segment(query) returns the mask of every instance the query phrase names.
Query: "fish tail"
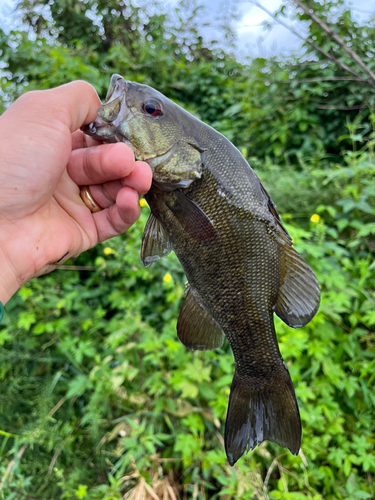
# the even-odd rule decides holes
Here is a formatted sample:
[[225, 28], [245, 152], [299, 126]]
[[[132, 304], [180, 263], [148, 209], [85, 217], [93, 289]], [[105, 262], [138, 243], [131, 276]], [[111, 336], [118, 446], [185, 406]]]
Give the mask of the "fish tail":
[[301, 437], [301, 424], [298, 406], [289, 372], [286, 367], [277, 371], [271, 377], [253, 376], [240, 376], [235, 372], [231, 387], [225, 430], [225, 447], [228, 460], [232, 467], [246, 450], [252, 450], [266, 439], [276, 443], [282, 447], [289, 449], [293, 455], [297, 455], [300, 449]]

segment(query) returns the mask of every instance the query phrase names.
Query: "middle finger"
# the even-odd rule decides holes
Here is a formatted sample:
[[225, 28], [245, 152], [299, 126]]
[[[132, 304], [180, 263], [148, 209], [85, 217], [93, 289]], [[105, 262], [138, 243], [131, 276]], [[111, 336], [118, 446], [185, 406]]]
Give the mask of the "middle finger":
[[130, 187], [137, 191], [139, 196], [145, 194], [150, 188], [152, 180], [152, 174], [149, 166], [144, 162], [136, 160], [134, 169], [128, 176], [121, 179], [106, 182], [102, 184], [94, 185], [90, 185], [90, 191], [92, 196], [96, 202], [98, 204], [103, 208], [107, 208], [111, 206], [115, 203], [119, 191], [125, 186]]

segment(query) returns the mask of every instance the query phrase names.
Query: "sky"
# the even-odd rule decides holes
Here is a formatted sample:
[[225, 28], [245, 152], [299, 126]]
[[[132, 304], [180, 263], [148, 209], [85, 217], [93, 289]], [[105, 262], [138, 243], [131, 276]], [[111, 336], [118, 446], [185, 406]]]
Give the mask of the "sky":
[[[252, 4], [250, 0], [231, 0], [231, 5], [238, 8], [241, 18], [234, 25], [237, 35], [237, 47], [242, 55], [253, 57], [264, 57], [289, 53], [300, 48], [302, 42], [299, 38], [284, 27], [275, 23], [271, 31], [266, 31], [262, 24], [265, 22], [272, 22], [272, 18], [268, 14], [258, 7]], [[357, 22], [362, 23], [375, 14], [375, 0], [346, 0], [346, 4], [351, 8], [353, 17]], [[221, 12], [225, 12], [224, 4], [229, 2], [220, 3], [216, 0], [201, 0], [201, 2], [206, 8], [206, 14], [207, 20], [214, 17]], [[258, 0], [259, 3], [269, 11], [273, 13], [284, 3], [291, 4], [286, 0]], [[304, 29], [303, 25], [294, 25], [303, 35]], [[170, 0], [174, 2], [178, 0]]]
[[[205, 8], [202, 14], [202, 21], [210, 24], [205, 30], [205, 37], [224, 42], [223, 36], [218, 27], [217, 18], [225, 20], [229, 11], [233, 10], [237, 11], [239, 19], [232, 25], [237, 35], [236, 46], [239, 57], [264, 57], [276, 55], [287, 54], [294, 50], [299, 50], [302, 41], [285, 28], [276, 24], [270, 31], [266, 31], [262, 25], [263, 21], [273, 21], [263, 10], [252, 4], [250, 0], [197, 0], [196, 4], [202, 4]], [[351, 7], [354, 18], [359, 22], [363, 22], [375, 13], [375, 0], [347, 0], [347, 4]], [[0, 0], [0, 17], [5, 18], [8, 25], [12, 24], [10, 13], [15, 0]], [[274, 12], [283, 4], [285, 0], [257, 0], [269, 11]], [[176, 5], [179, 0], [165, 0], [172, 5]], [[296, 28], [303, 33], [304, 30], [302, 24]]]

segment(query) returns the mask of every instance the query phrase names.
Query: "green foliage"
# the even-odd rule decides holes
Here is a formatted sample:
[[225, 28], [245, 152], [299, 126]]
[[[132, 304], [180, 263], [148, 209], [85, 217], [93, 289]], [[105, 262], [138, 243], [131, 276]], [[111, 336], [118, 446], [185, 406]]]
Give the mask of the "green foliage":
[[[149, 210], [143, 205], [141, 219], [126, 235], [101, 245], [53, 273], [26, 284], [7, 305], [5, 319], [0, 330], [0, 498], [116, 500], [123, 498], [180, 498], [357, 500], [374, 497], [372, 481], [375, 471], [375, 377], [375, 311], [375, 216], [374, 91], [360, 82], [328, 80], [343, 73], [336, 66], [311, 59], [308, 46], [304, 57], [282, 61], [255, 60], [250, 64], [239, 64], [232, 55], [202, 41], [198, 27], [199, 10], [187, 14], [181, 6], [172, 19], [159, 8], [158, 14], [114, 0], [107, 2], [55, 0], [48, 15], [47, 0], [20, 3], [33, 37], [23, 28], [6, 33], [0, 29], [0, 48], [4, 67], [0, 95], [3, 108], [24, 90], [49, 87], [77, 78], [88, 79], [104, 96], [111, 72], [153, 85], [222, 131], [241, 148], [273, 197], [298, 250], [315, 270], [322, 288], [322, 306], [311, 324], [294, 331], [275, 318], [280, 348], [292, 376], [300, 406], [303, 429], [302, 453], [296, 458], [272, 443], [265, 443], [244, 457], [231, 469], [226, 461], [222, 437], [234, 361], [227, 342], [222, 349], [204, 353], [187, 351], [176, 337], [176, 323], [183, 295], [185, 278], [174, 254], [145, 270], [139, 258], [141, 236]], [[335, 29], [364, 57], [374, 39], [372, 27], [356, 28], [341, 1], [313, 5], [319, 14], [330, 21], [337, 6]], [[316, 98], [335, 108], [366, 103], [366, 110], [320, 109]], [[331, 41], [311, 24], [310, 35], [330, 49]], [[353, 67], [345, 54], [336, 55]]]

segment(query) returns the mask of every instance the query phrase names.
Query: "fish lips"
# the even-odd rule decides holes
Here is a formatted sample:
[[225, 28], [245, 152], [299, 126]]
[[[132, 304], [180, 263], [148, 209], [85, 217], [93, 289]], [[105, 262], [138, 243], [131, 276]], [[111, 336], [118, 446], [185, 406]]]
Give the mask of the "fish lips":
[[98, 140], [105, 142], [124, 142], [134, 149], [129, 140], [125, 137], [123, 132], [119, 128], [126, 119], [129, 113], [129, 109], [126, 103], [126, 96], [129, 82], [125, 80], [119, 75], [116, 74], [111, 77], [110, 85], [106, 97], [105, 102], [97, 111], [98, 116], [95, 121], [81, 128], [84, 133]]

